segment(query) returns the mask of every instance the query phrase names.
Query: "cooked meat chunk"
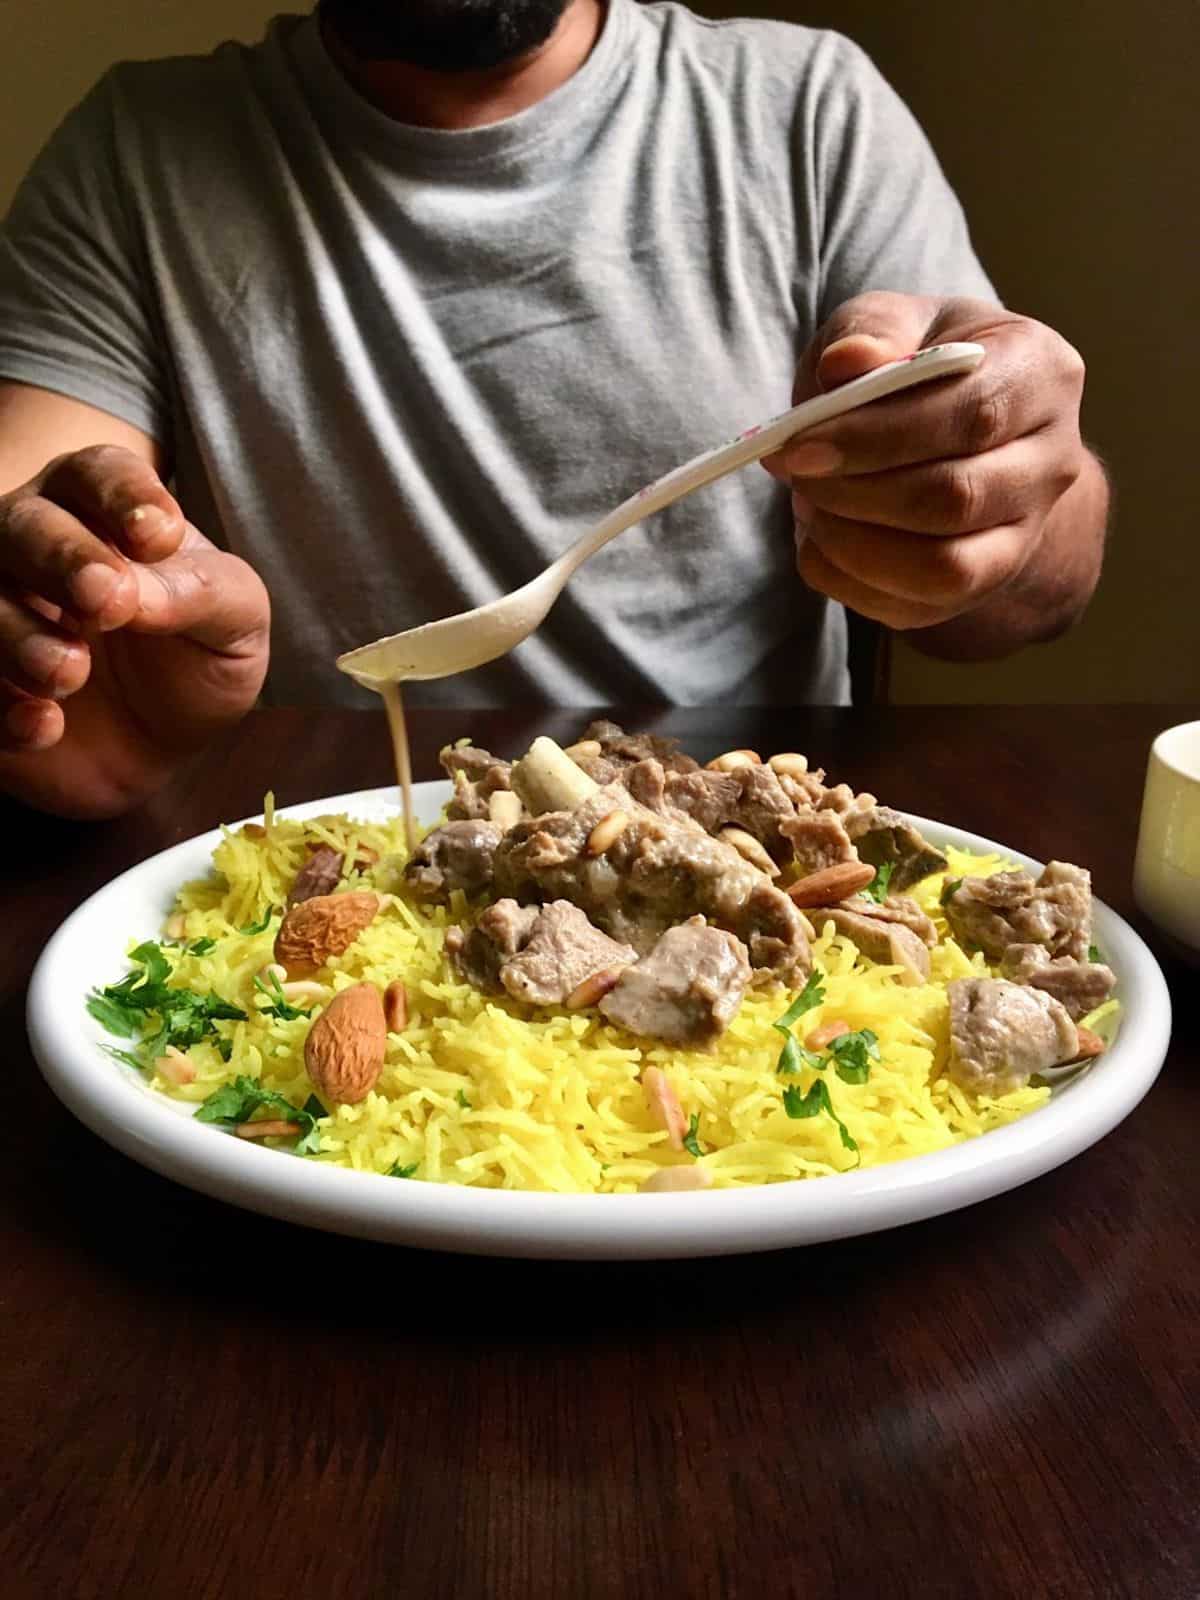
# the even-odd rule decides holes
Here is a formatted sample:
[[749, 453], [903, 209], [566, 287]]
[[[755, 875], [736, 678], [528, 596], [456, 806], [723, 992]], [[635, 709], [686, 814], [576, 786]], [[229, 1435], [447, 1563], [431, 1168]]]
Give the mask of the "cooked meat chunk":
[[989, 962], [999, 963], [1011, 944], [1040, 944], [1054, 957], [1065, 956], [1085, 962], [1091, 937], [1091, 894], [1089, 873], [1066, 863], [1050, 862], [1036, 881], [1027, 873], [1019, 870], [997, 874], [987, 878], [966, 877], [945, 897], [946, 918], [956, 939], [963, 945], [979, 947]]
[[812, 912], [813, 921], [819, 930], [828, 921], [832, 921], [837, 932], [852, 941], [867, 959], [880, 965], [893, 965], [901, 968], [901, 978], [904, 983], [914, 985], [928, 981], [930, 974], [929, 949], [916, 932], [904, 924], [874, 917], [856, 909], [840, 906]]
[[677, 739], [649, 734], [628, 734], [616, 724], [606, 720], [599, 720], [589, 725], [580, 737], [580, 742], [587, 740], [599, 742], [605, 757], [624, 766], [629, 766], [649, 758], [658, 760], [667, 772], [687, 772], [697, 770], [698, 763], [680, 750], [680, 743]]
[[704, 769], [686, 773], [667, 773], [665, 779], [665, 801], [675, 812], [685, 814], [706, 831], [715, 835], [724, 826], [738, 826], [760, 842], [775, 861], [782, 864], [792, 860], [793, 848], [786, 830], [795, 821], [796, 809], [777, 776], [768, 766], [746, 765], [726, 773]]
[[414, 893], [420, 897], [445, 901], [456, 888], [471, 896], [479, 893], [491, 884], [495, 851], [503, 835], [499, 827], [483, 820], [455, 820], [431, 831], [417, 848], [405, 869], [405, 877]]
[[882, 903], [876, 902], [865, 895], [854, 895], [841, 902], [842, 909], [875, 919], [880, 922], [897, 924], [908, 928], [930, 949], [936, 946], [938, 939], [937, 930], [933, 922], [921, 909], [915, 900], [907, 895], [889, 895]]
[[559, 900], [542, 907], [520, 952], [506, 961], [499, 971], [499, 982], [512, 997], [532, 1004], [562, 1005], [584, 980], [599, 972], [629, 966], [637, 960], [637, 953], [631, 946], [616, 942], [591, 924], [583, 911], [569, 901]]
[[840, 816], [832, 810], [821, 811], [810, 809], [801, 811], [781, 825], [781, 830], [789, 845], [794, 859], [800, 865], [802, 877], [856, 858], [857, 854]]
[[1077, 961], [1069, 957], [1052, 958], [1044, 946], [1037, 944], [1013, 944], [1005, 951], [1001, 964], [1002, 976], [1016, 983], [1029, 985], [1050, 994], [1062, 1004], [1074, 1021], [1078, 1022], [1108, 999], [1116, 984], [1115, 973], [1103, 963]]
[[600, 1002], [601, 1014], [633, 1033], [677, 1044], [696, 1046], [710, 1043], [724, 1031], [741, 1001], [752, 972], [744, 944], [731, 934], [708, 926], [699, 915], [664, 932], [652, 951], [633, 966], [627, 967], [613, 989]]
[[474, 928], [451, 927], [445, 935], [445, 950], [455, 968], [472, 985], [486, 992], [504, 992], [500, 976], [502, 967], [525, 947], [541, 914], [541, 907], [521, 907], [513, 899], [503, 899], [484, 909]]
[[949, 1074], [967, 1090], [990, 1095], [1002, 1095], [1025, 1085], [1033, 1074], [1074, 1059], [1080, 1048], [1076, 1026], [1060, 1003], [1044, 991], [1000, 979], [958, 979], [947, 985], [950, 1010]]
[[344, 866], [344, 854], [324, 845], [320, 845], [313, 851], [308, 860], [298, 871], [287, 900], [289, 907], [317, 897], [332, 894], [337, 888], [342, 878]]
[[[786, 980], [808, 971], [809, 955], [803, 920], [791, 901], [723, 841], [704, 834], [693, 824], [654, 814], [639, 805], [622, 785], [610, 785], [592, 794], [572, 811], [552, 812], [519, 824], [505, 836], [495, 856], [496, 888], [520, 901], [568, 899], [583, 909], [596, 926], [645, 955], [667, 928], [698, 913], [739, 936], [749, 948], [751, 963]], [[622, 832], [599, 853], [591, 853], [588, 842], [596, 826], [618, 810], [629, 818]]]
[[943, 871], [947, 865], [946, 857], [926, 841], [917, 829], [897, 812], [887, 807], [876, 805], [848, 810], [844, 819], [847, 833], [856, 846], [859, 857], [878, 868], [887, 863], [893, 864], [890, 886], [896, 893], [909, 888], [934, 872]]
[[494, 792], [510, 789], [512, 764], [499, 758], [484, 750], [469, 746], [458, 747], [448, 746], [439, 751], [439, 762], [454, 783], [455, 795], [447, 807], [447, 815], [450, 820], [486, 820], [489, 815], [488, 799]]

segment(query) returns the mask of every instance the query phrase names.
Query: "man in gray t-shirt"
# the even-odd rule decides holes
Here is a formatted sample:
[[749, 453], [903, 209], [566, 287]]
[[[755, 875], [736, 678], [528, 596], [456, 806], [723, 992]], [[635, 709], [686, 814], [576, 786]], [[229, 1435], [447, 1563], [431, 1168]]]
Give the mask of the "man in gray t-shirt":
[[846, 701], [845, 605], [948, 656], [995, 655], [1063, 629], [1087, 601], [1099, 569], [1106, 504], [1103, 474], [1078, 437], [1082, 362], [1052, 330], [1002, 310], [972, 251], [962, 214], [917, 124], [859, 51], [840, 36], [769, 22], [707, 23], [676, 4], [568, 0], [325, 0], [316, 15], [279, 18], [259, 46], [113, 69], [59, 129], [26, 179], [0, 237], [0, 786], [50, 808], [99, 815], [134, 802], [262, 690], [278, 701], [352, 700], [360, 693], [333, 669], [335, 654], [372, 638], [479, 604], [524, 582], [637, 485], [805, 396], [929, 343], [977, 338], [989, 352], [978, 374], [886, 401], [680, 503], [609, 546], [571, 586], [540, 631], [507, 659], [412, 694], [426, 704]]

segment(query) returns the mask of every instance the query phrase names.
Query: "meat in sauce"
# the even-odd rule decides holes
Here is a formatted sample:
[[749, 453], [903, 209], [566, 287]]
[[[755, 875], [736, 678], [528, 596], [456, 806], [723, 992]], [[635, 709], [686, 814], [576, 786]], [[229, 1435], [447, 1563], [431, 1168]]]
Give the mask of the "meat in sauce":
[[1024, 871], [1010, 871], [983, 878], [965, 877], [945, 896], [944, 909], [952, 932], [962, 946], [979, 948], [990, 963], [999, 963], [1011, 944], [1035, 944], [1043, 946], [1052, 957], [1068, 957], [1075, 961], [1086, 961], [1091, 938], [1091, 899], [1090, 876], [1085, 869], [1061, 862], [1049, 862], [1037, 880]]
[[1068, 956], [1052, 958], [1044, 946], [1037, 944], [1013, 944], [1006, 949], [1001, 964], [1001, 974], [1012, 981], [1045, 991], [1059, 1001], [1076, 1023], [1108, 1000], [1116, 984], [1116, 978], [1111, 968], [1102, 963], [1076, 960]]
[[1048, 993], [1002, 979], [956, 979], [948, 985], [950, 1012], [950, 1049], [948, 1069], [953, 1079], [972, 1092], [999, 1096], [1024, 1086], [1032, 1075], [1074, 1059], [1080, 1047], [1076, 1026], [1061, 1004]]
[[701, 1046], [712, 1042], [724, 1031], [738, 1007], [752, 975], [746, 948], [733, 934], [708, 926], [701, 917], [693, 917], [683, 924], [666, 929], [649, 954], [623, 971], [616, 985], [598, 1004], [607, 1019], [635, 1033], [686, 1046]]
[[466, 819], [449, 822], [431, 831], [416, 849], [405, 868], [405, 877], [414, 894], [422, 898], [444, 901], [457, 889], [469, 897], [478, 894], [490, 886], [492, 880], [493, 858], [503, 834], [498, 826], [483, 820]]

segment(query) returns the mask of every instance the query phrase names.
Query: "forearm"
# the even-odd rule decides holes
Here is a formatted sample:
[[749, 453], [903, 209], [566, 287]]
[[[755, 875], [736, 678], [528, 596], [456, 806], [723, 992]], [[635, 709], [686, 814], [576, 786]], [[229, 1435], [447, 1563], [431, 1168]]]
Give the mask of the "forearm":
[[1088, 451], [1080, 476], [1054, 507], [1036, 550], [1017, 576], [980, 606], [930, 628], [907, 630], [902, 635], [914, 648], [931, 657], [965, 662], [998, 659], [1030, 643], [1046, 642], [1061, 635], [1077, 621], [1091, 597], [1100, 575], [1108, 519], [1110, 492], [1103, 465]]

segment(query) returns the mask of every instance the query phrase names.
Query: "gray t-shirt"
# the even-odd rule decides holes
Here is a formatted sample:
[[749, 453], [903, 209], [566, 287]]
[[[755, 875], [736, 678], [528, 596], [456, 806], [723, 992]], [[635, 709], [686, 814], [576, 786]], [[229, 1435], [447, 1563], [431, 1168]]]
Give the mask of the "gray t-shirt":
[[[676, 4], [611, 0], [603, 33], [582, 70], [545, 100], [503, 123], [456, 133], [402, 125], [372, 108], [326, 54], [314, 17], [280, 17], [258, 47], [114, 68], [57, 132], [21, 189], [0, 238], [0, 374], [76, 397], [140, 426], [167, 445], [181, 503], [200, 528], [253, 563], [269, 584], [275, 612], [270, 698], [300, 703], [363, 698], [332, 666], [340, 650], [478, 604], [524, 583], [618, 501], [671, 466], [788, 406], [796, 359], [815, 329], [844, 299], [870, 289], [992, 296], [953, 194], [916, 122], [858, 49], [839, 35], [764, 21], [706, 22]], [[417, 704], [838, 703], [848, 699], [844, 617], [796, 577], [787, 493], [754, 466], [674, 506], [613, 543], [573, 581], [538, 634], [503, 662], [411, 692]]]

